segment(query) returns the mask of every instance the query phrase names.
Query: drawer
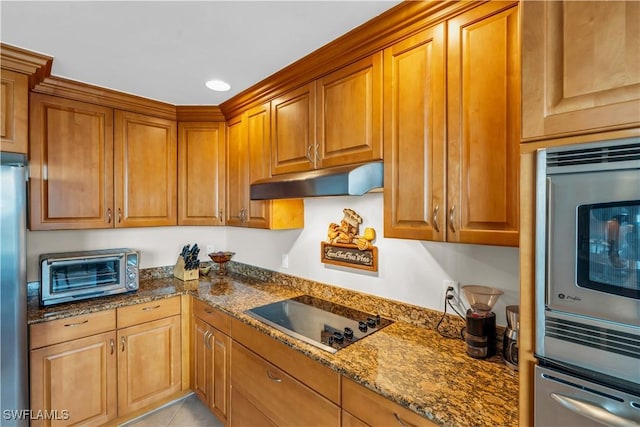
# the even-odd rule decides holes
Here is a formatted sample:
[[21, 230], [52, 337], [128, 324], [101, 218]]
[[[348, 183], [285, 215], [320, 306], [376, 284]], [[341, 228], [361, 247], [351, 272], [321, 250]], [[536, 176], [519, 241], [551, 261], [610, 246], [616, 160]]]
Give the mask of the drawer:
[[194, 308], [193, 306], [194, 315], [225, 334], [230, 334], [230, 329], [231, 321], [229, 316], [217, 309], [213, 308], [206, 303], [194, 299]]
[[114, 330], [116, 327], [116, 310], [107, 310], [98, 312], [30, 325], [30, 349], [33, 349], [64, 342]]
[[324, 426], [340, 426], [340, 410], [338, 406], [251, 351], [236, 342], [232, 342], [231, 387], [238, 390], [262, 412], [277, 425]]
[[181, 311], [180, 296], [157, 300], [149, 302], [123, 307], [117, 309], [117, 327], [118, 329], [146, 322], [180, 314]]
[[290, 348], [260, 331], [236, 319], [232, 319], [231, 330], [232, 338], [285, 371], [314, 390], [336, 403], [340, 404], [340, 376], [337, 372]]
[[364, 387], [347, 378], [342, 377], [342, 409], [352, 414], [360, 420], [371, 426], [382, 426], [401, 425], [421, 427], [434, 427], [438, 425], [407, 409]]

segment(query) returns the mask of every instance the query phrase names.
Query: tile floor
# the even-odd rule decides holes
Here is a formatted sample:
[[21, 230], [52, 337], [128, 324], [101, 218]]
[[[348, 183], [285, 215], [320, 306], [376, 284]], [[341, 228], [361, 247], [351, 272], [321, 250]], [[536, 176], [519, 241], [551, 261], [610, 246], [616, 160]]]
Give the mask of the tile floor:
[[121, 425], [120, 427], [223, 427], [223, 425], [196, 396], [195, 394], [191, 394], [181, 399]]

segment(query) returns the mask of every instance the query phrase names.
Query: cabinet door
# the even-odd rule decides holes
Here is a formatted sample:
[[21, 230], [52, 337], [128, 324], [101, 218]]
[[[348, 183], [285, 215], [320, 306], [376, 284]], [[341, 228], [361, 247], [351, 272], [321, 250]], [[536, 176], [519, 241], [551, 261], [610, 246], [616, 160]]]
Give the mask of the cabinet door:
[[106, 228], [113, 227], [114, 214], [113, 209], [113, 109], [40, 94], [31, 94], [30, 141], [30, 226], [31, 230]]
[[28, 147], [28, 75], [2, 69], [1, 74], [0, 97], [0, 151], [26, 154]]
[[489, 2], [456, 17], [449, 22], [448, 71], [448, 222], [447, 240], [453, 242], [518, 246], [519, 116], [519, 66], [518, 7], [516, 2]]
[[178, 125], [178, 225], [224, 225], [225, 178], [225, 148], [224, 123], [209, 123], [187, 122]]
[[[270, 116], [269, 103], [247, 111], [245, 118], [248, 142], [249, 158], [249, 178], [248, 185], [259, 179], [268, 178], [270, 175], [270, 122]], [[258, 228], [268, 228], [269, 220], [269, 212], [268, 205], [271, 201], [253, 201], [249, 200], [249, 188], [247, 188], [248, 218], [248, 226]]]
[[370, 161], [382, 159], [382, 98], [383, 94], [382, 51], [369, 57], [347, 66], [317, 80], [316, 84], [317, 96], [317, 133], [318, 157], [316, 166], [322, 168]]
[[118, 357], [118, 415], [122, 416], [167, 397], [181, 389], [181, 352], [180, 329], [180, 315], [170, 317], [129, 327], [118, 331], [117, 337]]
[[315, 81], [297, 89], [291, 91], [271, 101], [272, 134], [271, 145], [271, 153], [272, 157], [271, 172], [274, 175], [285, 173], [311, 170], [315, 168], [316, 148], [315, 133]]
[[211, 365], [210, 361], [211, 355], [208, 342], [209, 336], [212, 328], [198, 317], [194, 317], [193, 332], [193, 390], [200, 400], [208, 406], [210, 399], [210, 391]]
[[96, 426], [104, 424], [116, 417], [116, 375], [115, 332], [108, 332], [30, 351], [30, 391], [31, 409], [35, 412], [39, 411], [56, 412], [57, 420], [46, 420], [39, 418], [31, 420], [31, 426]]
[[209, 345], [211, 353], [211, 394], [209, 404], [211, 410], [221, 421], [226, 422], [229, 409], [229, 390], [230, 380], [229, 376], [230, 368], [230, 359], [231, 339], [223, 333], [213, 328], [209, 340]]
[[247, 143], [245, 125], [241, 116], [238, 116], [228, 121], [227, 126], [227, 215], [226, 221], [227, 225], [236, 226], [246, 226], [246, 220], [248, 207], [249, 193], [248, 144]]
[[385, 95], [384, 110], [384, 180], [385, 184], [384, 205], [384, 235], [389, 237], [444, 241], [446, 235], [445, 210], [446, 118], [445, 103], [445, 65], [444, 24], [440, 24], [385, 49], [384, 54]]
[[537, 2], [522, 2], [523, 31], [522, 36], [523, 54], [522, 75], [522, 139], [538, 139], [640, 126], [640, 33], [637, 26], [640, 21], [640, 3], [636, 1], [565, 1]]
[[114, 161], [115, 177], [116, 227], [164, 226], [177, 225], [177, 134], [175, 122], [139, 114], [116, 110], [115, 115]]

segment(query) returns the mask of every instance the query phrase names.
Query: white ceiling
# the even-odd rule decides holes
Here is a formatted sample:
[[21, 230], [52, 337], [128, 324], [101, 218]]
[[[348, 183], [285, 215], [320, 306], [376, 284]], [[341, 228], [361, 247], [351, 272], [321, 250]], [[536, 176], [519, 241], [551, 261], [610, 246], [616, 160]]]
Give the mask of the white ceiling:
[[[356, 1], [42, 1], [12, 1], [0, 0], [0, 38], [3, 42], [54, 57], [52, 74], [58, 76], [178, 105], [217, 105], [397, 4], [400, 0]], [[223, 93], [213, 92], [204, 86], [205, 81], [213, 78], [222, 79], [230, 83], [233, 89]]]

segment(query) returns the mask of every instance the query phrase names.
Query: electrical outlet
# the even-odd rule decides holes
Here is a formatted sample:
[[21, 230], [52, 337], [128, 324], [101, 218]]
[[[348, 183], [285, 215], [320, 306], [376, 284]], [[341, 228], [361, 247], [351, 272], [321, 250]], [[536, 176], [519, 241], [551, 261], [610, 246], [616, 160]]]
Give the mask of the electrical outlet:
[[450, 287], [452, 287], [454, 292], [458, 297], [460, 294], [460, 289], [459, 282], [454, 281], [445, 279], [443, 282], [443, 284], [445, 291]]
[[284, 269], [288, 269], [289, 267], [289, 257], [288, 253], [284, 253], [282, 254], [281, 267]]
[[[449, 301], [457, 306], [459, 299], [459, 283], [455, 281], [448, 279], [443, 280], [442, 295], [442, 300], [444, 301], [446, 296], [452, 295], [454, 297]], [[443, 303], [446, 304], [446, 301]]]
[[207, 255], [212, 253], [215, 252], [215, 246], [213, 244], [210, 244], [206, 245], [206, 253]]

